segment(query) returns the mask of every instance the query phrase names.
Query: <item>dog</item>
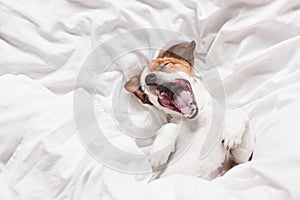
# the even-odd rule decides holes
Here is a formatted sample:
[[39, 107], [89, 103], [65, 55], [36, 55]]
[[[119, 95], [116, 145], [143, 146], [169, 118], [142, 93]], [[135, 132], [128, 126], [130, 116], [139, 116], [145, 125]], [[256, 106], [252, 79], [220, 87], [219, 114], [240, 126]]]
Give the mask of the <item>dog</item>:
[[247, 112], [239, 108], [231, 110], [224, 110], [224, 121], [220, 134], [216, 136], [215, 142], [211, 146], [206, 156], [200, 157], [200, 151], [204, 145], [206, 139], [210, 136], [213, 117], [216, 108], [213, 106], [216, 101], [210, 94], [204, 83], [194, 75], [194, 53], [196, 45], [195, 41], [183, 42], [172, 46], [166, 50], [161, 51], [155, 59], [139, 74], [130, 78], [125, 85], [125, 89], [135, 95], [139, 100], [143, 104], [165, 114], [167, 118], [167, 123], [160, 128], [157, 133], [151, 148], [149, 159], [151, 166], [156, 172], [155, 178], [160, 178], [179, 173], [199, 177], [210, 180], [222, 175], [234, 166], [251, 160], [253, 153], [255, 141], [254, 135], [249, 130], [249, 121]]

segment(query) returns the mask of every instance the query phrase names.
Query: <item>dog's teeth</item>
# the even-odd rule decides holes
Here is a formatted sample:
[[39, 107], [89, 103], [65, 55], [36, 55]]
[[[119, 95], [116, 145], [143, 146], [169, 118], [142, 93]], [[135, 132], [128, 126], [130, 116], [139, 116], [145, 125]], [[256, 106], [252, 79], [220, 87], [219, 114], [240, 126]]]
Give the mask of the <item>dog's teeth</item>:
[[163, 99], [163, 95], [166, 93], [162, 92], [163, 93], [158, 92], [157, 94], [159, 98], [159, 99]]
[[179, 109], [179, 106], [175, 103], [173, 103], [176, 108]]

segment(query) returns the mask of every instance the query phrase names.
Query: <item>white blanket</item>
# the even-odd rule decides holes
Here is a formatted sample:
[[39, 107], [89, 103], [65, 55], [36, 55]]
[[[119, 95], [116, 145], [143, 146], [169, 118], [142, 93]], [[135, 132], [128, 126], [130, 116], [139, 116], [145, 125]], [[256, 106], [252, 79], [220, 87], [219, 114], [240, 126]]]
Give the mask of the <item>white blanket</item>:
[[[124, 200], [157, 199], [208, 199], [213, 200], [224, 199], [300, 199], [300, 149], [299, 145], [300, 87], [300, 1], [272, 0], [237, 1], [233, 0], [219, 1], [202, 0], [166, 1], [151, 0], [130, 1], [78, 0], [54, 1], [21, 0], [17, 1], [1, 0], [0, 5], [0, 127], [0, 199], [62, 199], [120, 199]], [[257, 137], [253, 161], [233, 168], [225, 175], [212, 181], [208, 181], [193, 177], [177, 175], [147, 183], [150, 175], [132, 175], [119, 172], [104, 166], [87, 153], [78, 136], [73, 115], [73, 89], [76, 77], [84, 62], [93, 49], [108, 39], [130, 30], [151, 27], [162, 28], [178, 32], [197, 41], [199, 57], [207, 56], [212, 60], [197, 68], [208, 74], [212, 67], [216, 67], [224, 84], [226, 95], [226, 106], [231, 107], [242, 107], [249, 111], [252, 130]], [[108, 109], [112, 100], [111, 92], [128, 78], [117, 67], [104, 75], [102, 91], [96, 97], [95, 109], [99, 120], [106, 130], [113, 143], [128, 148], [128, 138], [120, 136], [111, 120], [102, 114]], [[123, 63], [129, 66], [118, 66], [126, 69], [146, 53], [139, 53]], [[147, 108], [139, 107], [134, 111], [136, 119], [147, 116]], [[142, 40], [150, 44], [153, 39], [143, 35]], [[208, 54], [202, 55], [199, 49], [203, 49]], [[131, 151], [136, 151], [134, 145], [130, 144]], [[131, 102], [133, 109], [136, 102]]]

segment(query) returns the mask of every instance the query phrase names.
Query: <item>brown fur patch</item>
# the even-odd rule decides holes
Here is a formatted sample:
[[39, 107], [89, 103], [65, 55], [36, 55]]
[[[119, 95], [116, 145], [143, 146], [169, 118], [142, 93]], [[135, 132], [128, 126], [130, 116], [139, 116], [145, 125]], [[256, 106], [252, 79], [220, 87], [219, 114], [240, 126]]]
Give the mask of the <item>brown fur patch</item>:
[[143, 91], [141, 86], [140, 83], [140, 75], [135, 75], [137, 76], [133, 76], [124, 86], [126, 90], [133, 93], [142, 103], [146, 104], [153, 105], [150, 101], [148, 95]]
[[164, 50], [159, 53], [158, 58], [170, 57], [175, 58], [182, 60], [184, 60], [190, 64], [190, 66], [193, 66], [194, 64], [194, 52], [196, 45], [195, 41], [190, 41], [192, 42], [185, 42], [177, 44], [172, 46], [167, 50], [166, 51]]
[[175, 58], [167, 57], [163, 57], [165, 58], [158, 58], [154, 60], [151, 64], [149, 69], [151, 72], [158, 71], [162, 71], [168, 73], [172, 73], [180, 71], [187, 73], [189, 76], [194, 77], [194, 72], [193, 74], [192, 68], [188, 62]]

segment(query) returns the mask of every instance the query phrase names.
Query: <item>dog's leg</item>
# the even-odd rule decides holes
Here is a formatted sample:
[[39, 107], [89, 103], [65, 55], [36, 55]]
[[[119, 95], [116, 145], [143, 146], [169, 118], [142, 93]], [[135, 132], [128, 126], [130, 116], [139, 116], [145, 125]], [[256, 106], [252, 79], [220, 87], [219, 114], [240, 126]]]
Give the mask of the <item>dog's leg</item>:
[[251, 160], [252, 159], [253, 151], [254, 151], [255, 139], [254, 134], [250, 131], [249, 130], [249, 124], [247, 124], [246, 129], [242, 137], [241, 143], [236, 146], [238, 147], [231, 149], [231, 151], [230, 152], [232, 156], [233, 161], [234, 161], [237, 163], [244, 163]]
[[231, 153], [233, 157], [233, 160], [237, 163], [242, 163], [248, 161], [251, 156], [253, 152], [254, 144], [254, 135], [247, 129], [249, 128], [248, 115], [246, 112], [241, 109], [236, 109], [229, 111], [226, 113], [225, 120], [225, 124], [222, 135], [223, 143], [226, 150], [230, 150]]
[[177, 124], [172, 123], [168, 123], [161, 127], [157, 133], [157, 135], [153, 144], [150, 154], [150, 160], [151, 166], [155, 169], [163, 165], [167, 162], [170, 155], [174, 150], [177, 137], [178, 137], [179, 128]]

